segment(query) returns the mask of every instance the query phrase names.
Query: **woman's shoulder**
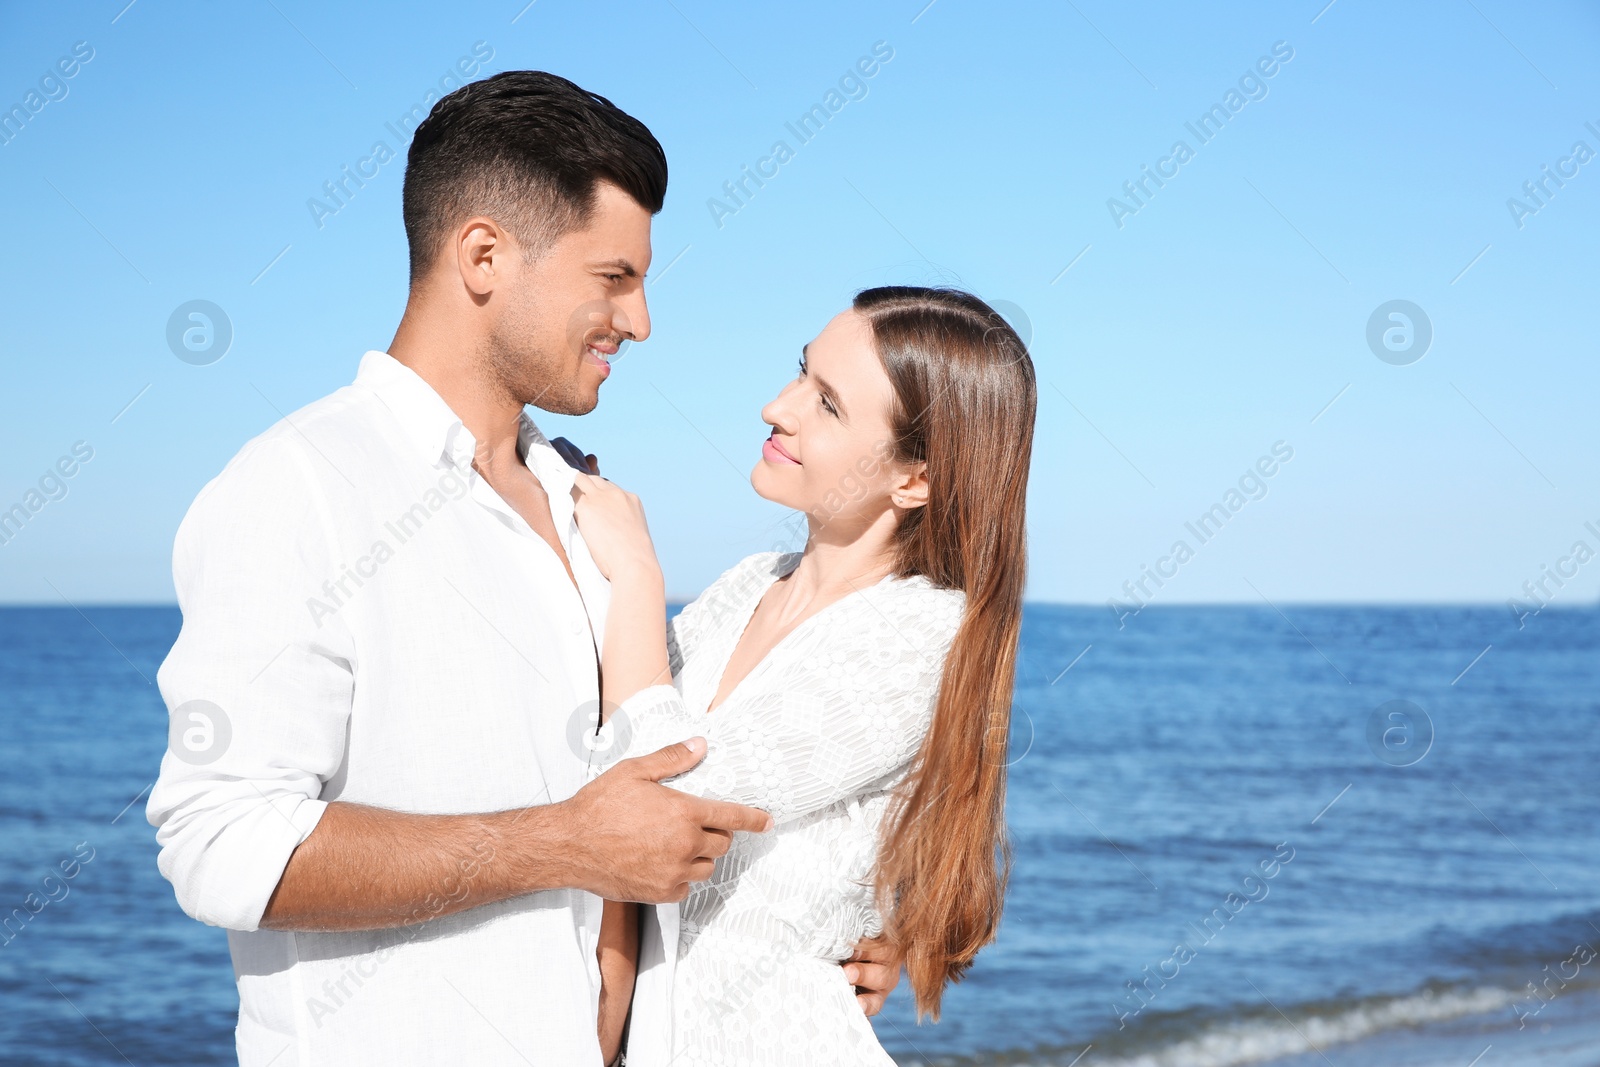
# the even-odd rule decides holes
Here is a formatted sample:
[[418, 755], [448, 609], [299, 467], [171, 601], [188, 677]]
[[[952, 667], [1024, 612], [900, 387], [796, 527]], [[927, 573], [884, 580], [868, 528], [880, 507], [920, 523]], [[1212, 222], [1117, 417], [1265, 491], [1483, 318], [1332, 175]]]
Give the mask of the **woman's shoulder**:
[[787, 573], [798, 563], [801, 552], [774, 551], [756, 552], [745, 557], [724, 571], [707, 589], [703, 595], [711, 595], [714, 591], [720, 595], [732, 595], [758, 587], [763, 588], [773, 580]]
[[918, 613], [925, 613], [935, 618], [958, 623], [965, 610], [967, 596], [964, 590], [937, 585], [926, 576], [921, 574], [891, 579], [884, 584], [890, 595], [907, 610]]
[[755, 553], [745, 557], [724, 571], [693, 600], [684, 610], [689, 613], [710, 612], [714, 614], [741, 603], [756, 590], [763, 589], [778, 575], [785, 573], [796, 564], [799, 554], [773, 551]]
[[[938, 586], [924, 575], [889, 578], [864, 591], [863, 606], [856, 614], [863, 626], [893, 629], [900, 637], [910, 640], [924, 651], [942, 649], [952, 641], [964, 616], [967, 596], [963, 590]], [[850, 640], [852, 635], [840, 633], [841, 639]]]

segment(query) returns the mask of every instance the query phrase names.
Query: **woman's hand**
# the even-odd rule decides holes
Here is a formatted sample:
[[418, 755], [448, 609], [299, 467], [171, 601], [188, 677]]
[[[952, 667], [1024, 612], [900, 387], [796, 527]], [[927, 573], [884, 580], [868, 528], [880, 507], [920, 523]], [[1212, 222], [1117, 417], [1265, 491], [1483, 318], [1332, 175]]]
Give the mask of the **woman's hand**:
[[622, 576], [640, 576], [659, 579], [660, 569], [639, 497], [602, 478], [578, 472], [574, 481], [575, 516], [586, 545], [599, 570], [608, 580], [615, 581]]

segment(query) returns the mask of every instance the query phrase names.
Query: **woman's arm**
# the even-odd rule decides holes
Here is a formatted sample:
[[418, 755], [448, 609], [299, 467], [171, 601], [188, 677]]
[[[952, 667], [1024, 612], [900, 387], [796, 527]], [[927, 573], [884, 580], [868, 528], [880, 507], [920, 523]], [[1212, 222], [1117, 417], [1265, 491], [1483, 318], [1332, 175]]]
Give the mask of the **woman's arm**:
[[666, 641], [666, 608], [663, 577], [652, 556], [649, 566], [633, 564], [625, 568], [614, 568], [610, 576], [611, 596], [607, 615], [601, 665], [602, 705], [606, 719], [627, 699], [648, 686], [671, 683]]
[[674, 686], [658, 684], [640, 690], [619, 707], [631, 733], [625, 755], [698, 735], [708, 738], [708, 755], [698, 766], [664, 784], [704, 798], [734, 801], [768, 811], [781, 825], [873, 788], [883, 778], [910, 765], [930, 719], [948, 646], [961, 617], [959, 601], [924, 596], [908, 603], [885, 599], [831, 620], [775, 653], [785, 660], [769, 668], [788, 672], [782, 684], [733, 694], [709, 717], [689, 709]]
[[604, 479], [579, 473], [574, 484], [575, 514], [584, 543], [596, 565], [611, 585], [601, 664], [603, 718], [607, 718], [626, 699], [648, 686], [671, 682], [666, 643], [666, 611], [663, 579], [639, 498]]

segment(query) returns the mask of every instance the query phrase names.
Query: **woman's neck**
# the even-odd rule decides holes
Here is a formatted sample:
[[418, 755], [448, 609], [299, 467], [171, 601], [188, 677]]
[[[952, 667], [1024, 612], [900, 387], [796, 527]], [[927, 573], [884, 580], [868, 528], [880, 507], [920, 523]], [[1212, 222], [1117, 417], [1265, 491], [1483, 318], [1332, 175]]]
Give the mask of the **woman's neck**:
[[799, 563], [785, 578], [783, 584], [788, 586], [788, 603], [797, 606], [828, 602], [873, 585], [892, 572], [894, 559], [891, 541], [896, 516], [890, 514], [846, 540], [819, 536], [819, 531], [813, 529]]

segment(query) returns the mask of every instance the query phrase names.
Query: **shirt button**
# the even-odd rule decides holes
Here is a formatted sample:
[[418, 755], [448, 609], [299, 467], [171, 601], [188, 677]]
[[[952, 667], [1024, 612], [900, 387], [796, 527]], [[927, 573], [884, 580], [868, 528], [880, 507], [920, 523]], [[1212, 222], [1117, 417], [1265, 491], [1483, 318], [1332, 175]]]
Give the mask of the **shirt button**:
[[575, 635], [583, 633], [584, 625], [580, 620], [573, 620], [569, 626], [570, 631]]

